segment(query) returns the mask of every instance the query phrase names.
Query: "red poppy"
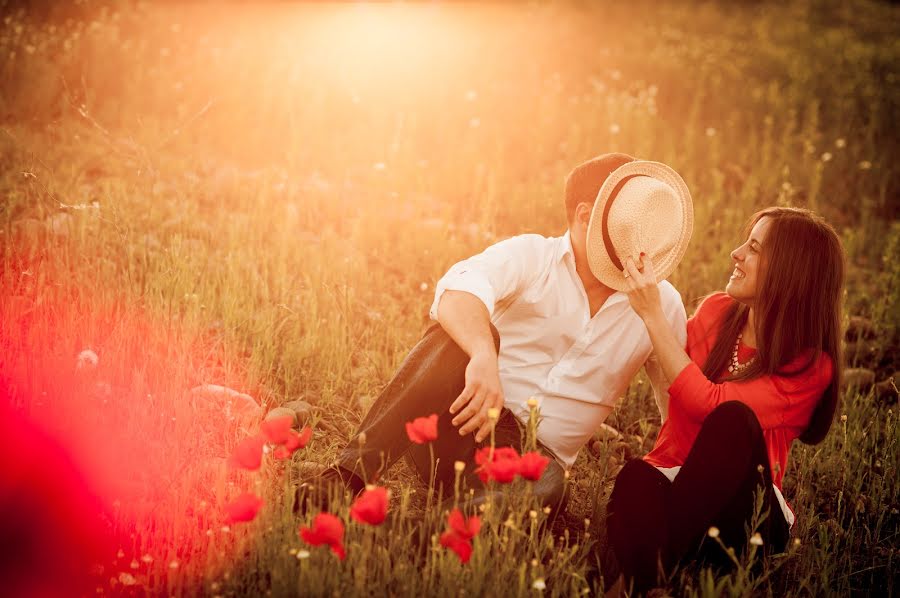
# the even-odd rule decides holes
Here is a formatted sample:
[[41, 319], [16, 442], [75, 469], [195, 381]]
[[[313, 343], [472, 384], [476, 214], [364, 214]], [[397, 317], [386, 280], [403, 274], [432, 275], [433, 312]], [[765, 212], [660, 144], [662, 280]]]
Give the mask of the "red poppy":
[[436, 413], [426, 417], [420, 417], [406, 423], [406, 432], [411, 442], [418, 444], [424, 444], [436, 440], [438, 436], [437, 426], [438, 416]]
[[479, 533], [481, 526], [481, 520], [479, 516], [464, 517], [461, 511], [457, 508], [448, 514], [448, 524], [451, 530], [464, 539], [471, 539]]
[[233, 501], [225, 505], [226, 518], [228, 522], [248, 522], [253, 520], [256, 516], [263, 504], [263, 500], [251, 493], [244, 493], [239, 496]]
[[271, 443], [279, 445], [287, 443], [291, 431], [293, 420], [293, 416], [287, 415], [270, 420], [264, 421], [260, 427], [263, 433]]
[[289, 431], [286, 442], [275, 450], [274, 456], [279, 459], [287, 459], [296, 450], [305, 447], [311, 438], [312, 430], [310, 427], [306, 427], [298, 433], [292, 430]]
[[385, 520], [388, 508], [389, 496], [387, 489], [383, 487], [377, 487], [370, 490], [366, 490], [355, 500], [350, 509], [350, 514], [351, 518], [358, 522], [373, 525], [379, 525]]
[[258, 470], [261, 464], [263, 447], [266, 441], [265, 437], [261, 435], [256, 435], [247, 438], [239, 443], [232, 454], [231, 463], [233, 466], [242, 468], [253, 471]]
[[455, 552], [463, 564], [467, 563], [471, 556], [473, 550], [472, 545], [470, 540], [463, 539], [450, 529], [441, 534], [440, 539], [440, 544], [444, 547], [448, 548]]
[[344, 559], [346, 554], [343, 546], [344, 524], [338, 517], [328, 513], [320, 513], [314, 518], [312, 527], [300, 527], [299, 533], [304, 542], [314, 546], [328, 545], [341, 561]]
[[524, 453], [519, 461], [519, 474], [524, 478], [528, 480], [535, 481], [539, 480], [550, 461], [549, 458], [536, 451]]
[[480, 532], [481, 522], [479, 516], [474, 516], [467, 518], [464, 517], [459, 509], [454, 509], [448, 516], [448, 521], [449, 529], [445, 530], [440, 537], [440, 543], [441, 545], [454, 551], [460, 559], [461, 563], [467, 563], [471, 557], [472, 551], [472, 538]]
[[[520, 454], [512, 447], [495, 447], [493, 450], [492, 461], [502, 460], [518, 459]], [[491, 457], [491, 446], [485, 446], [475, 452], [475, 461], [477, 465], [481, 465], [488, 461], [489, 457]]]
[[495, 448], [491, 456], [491, 447], [485, 447], [476, 452], [475, 459], [479, 467], [477, 471], [480, 479], [484, 484], [491, 480], [501, 483], [511, 483], [519, 472], [520, 457], [517, 451], [511, 447]]

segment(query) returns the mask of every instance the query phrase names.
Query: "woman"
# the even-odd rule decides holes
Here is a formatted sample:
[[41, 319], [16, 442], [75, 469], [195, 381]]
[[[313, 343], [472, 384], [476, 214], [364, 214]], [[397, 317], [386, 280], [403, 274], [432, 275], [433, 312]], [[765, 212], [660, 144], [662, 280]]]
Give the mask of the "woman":
[[[668, 413], [652, 451], [641, 460], [630, 461], [618, 475], [608, 508], [608, 535], [625, 579], [639, 593], [655, 586], [679, 563], [696, 557], [706, 562], [725, 563], [728, 557], [712, 536], [741, 554], [751, 539], [768, 551], [784, 551], [794, 517], [780, 493], [792, 441], [796, 438], [810, 445], [822, 441], [829, 429], [837, 406], [840, 381], [840, 306], [844, 268], [843, 250], [836, 232], [809, 210], [773, 207], [754, 214], [747, 240], [730, 254], [735, 267], [724, 292], [707, 296], [688, 323], [687, 349], [682, 348], [662, 316], [653, 265], [648, 259], [625, 261], [629, 302], [646, 325], [661, 366], [670, 383]], [[762, 497], [762, 518], [756, 517], [760, 490]]]

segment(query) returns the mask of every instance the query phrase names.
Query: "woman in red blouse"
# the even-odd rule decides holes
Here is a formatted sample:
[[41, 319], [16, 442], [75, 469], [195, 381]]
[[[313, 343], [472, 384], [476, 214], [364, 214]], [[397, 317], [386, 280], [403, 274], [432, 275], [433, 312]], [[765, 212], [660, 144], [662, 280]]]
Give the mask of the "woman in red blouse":
[[652, 262], [644, 257], [639, 264], [624, 260], [631, 305], [646, 325], [661, 366], [670, 383], [667, 413], [653, 450], [641, 460], [630, 461], [618, 475], [608, 508], [608, 536], [625, 578], [639, 593], [653, 587], [679, 563], [696, 558], [712, 564], [727, 564], [728, 559], [712, 535], [740, 554], [749, 544], [747, 525], [755, 516], [757, 496], [762, 492], [764, 517], [751, 540], [772, 552], [784, 551], [794, 517], [780, 493], [792, 441], [796, 438], [810, 445], [820, 442], [829, 430], [837, 406], [840, 381], [840, 305], [844, 272], [844, 252], [833, 228], [809, 210], [773, 207], [753, 215], [747, 240], [730, 254], [735, 266], [724, 293], [708, 295], [688, 322], [686, 349], [679, 344], [662, 315]]

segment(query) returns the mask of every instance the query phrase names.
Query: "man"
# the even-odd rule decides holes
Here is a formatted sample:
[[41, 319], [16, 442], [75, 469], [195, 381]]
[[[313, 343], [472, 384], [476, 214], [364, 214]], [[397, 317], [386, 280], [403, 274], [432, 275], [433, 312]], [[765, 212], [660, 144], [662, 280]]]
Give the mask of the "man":
[[[624, 154], [606, 154], [579, 165], [567, 177], [565, 192], [568, 233], [553, 239], [531, 234], [504, 240], [453, 266], [438, 283], [429, 316], [437, 322], [416, 345], [366, 415], [358, 432], [317, 485], [347, 487], [356, 494], [406, 452], [424, 481], [433, 475], [437, 486], [454, 488], [456, 460], [466, 463], [463, 483], [476, 490], [475, 502], [488, 495], [472, 464], [475, 452], [493, 437], [495, 445], [522, 449], [522, 431], [534, 408], [539, 409], [538, 450], [554, 458], [532, 491], [546, 506], [559, 507], [564, 497], [564, 470], [572, 466], [580, 449], [605, 420], [641, 366], [646, 366], [664, 418], [668, 385], [651, 359], [651, 344], [645, 327], [628, 303], [620, 259], [646, 251], [660, 267], [660, 277], [669, 275], [683, 254], [692, 228], [692, 209], [688, 189], [677, 173], [658, 163], [638, 161]], [[684, 342], [686, 317], [679, 293], [667, 281], [659, 284], [668, 321]], [[438, 415], [438, 436], [431, 446], [411, 444], [405, 430], [406, 422], [434, 413]]]

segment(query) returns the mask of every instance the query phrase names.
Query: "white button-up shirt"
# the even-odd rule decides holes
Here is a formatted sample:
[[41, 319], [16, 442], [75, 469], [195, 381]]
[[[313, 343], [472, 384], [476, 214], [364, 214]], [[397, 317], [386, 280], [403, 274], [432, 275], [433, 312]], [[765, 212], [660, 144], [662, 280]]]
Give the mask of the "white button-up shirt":
[[[633, 377], [645, 363], [663, 420], [667, 411], [669, 385], [651, 354], [652, 346], [645, 325], [630, 306], [626, 294], [618, 291], [611, 295], [592, 318], [587, 295], [577, 271], [568, 231], [564, 236], [548, 238], [534, 234], [521, 235], [497, 243], [481, 253], [454, 265], [437, 284], [430, 315], [436, 321], [440, 299], [446, 290], [466, 291], [478, 297], [486, 306], [500, 335], [499, 372], [506, 405], [521, 421], [528, 422], [528, 398], [537, 398], [541, 418], [537, 431], [538, 439], [567, 467], [573, 465], [578, 453], [620, 400]], [[665, 280], [659, 284], [663, 309], [681, 345], [686, 343], [686, 316], [680, 294]]]

